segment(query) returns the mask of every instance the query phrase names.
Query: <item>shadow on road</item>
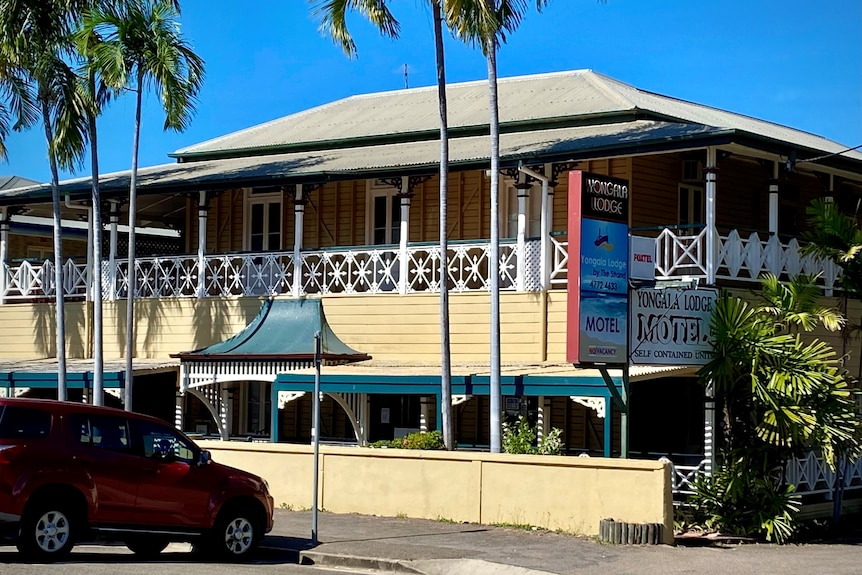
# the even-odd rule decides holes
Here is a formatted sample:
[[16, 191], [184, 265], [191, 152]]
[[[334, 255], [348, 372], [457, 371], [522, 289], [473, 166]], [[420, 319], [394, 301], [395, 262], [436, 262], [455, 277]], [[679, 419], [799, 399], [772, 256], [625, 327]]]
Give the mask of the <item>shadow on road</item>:
[[[173, 550], [169, 547], [166, 551], [152, 558], [143, 559], [136, 556], [123, 545], [114, 543], [81, 543], [74, 548], [70, 556], [58, 564], [149, 564], [153, 563], [224, 564], [229, 562], [201, 551], [191, 550]], [[311, 539], [273, 535], [268, 535], [253, 555], [240, 563], [265, 565], [278, 564], [298, 564], [300, 551], [314, 548]], [[0, 545], [0, 564], [27, 564], [32, 563], [18, 553], [14, 545]]]

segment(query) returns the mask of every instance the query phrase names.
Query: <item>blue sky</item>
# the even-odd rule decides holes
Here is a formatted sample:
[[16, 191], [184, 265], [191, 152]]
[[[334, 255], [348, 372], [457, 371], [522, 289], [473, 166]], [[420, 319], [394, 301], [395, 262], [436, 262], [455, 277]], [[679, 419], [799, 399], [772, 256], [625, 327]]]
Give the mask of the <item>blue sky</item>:
[[[717, 0], [710, 2], [687, 0], [552, 0], [541, 15], [533, 10], [499, 53], [499, 77], [587, 68], [646, 90], [746, 114], [822, 135], [851, 147], [862, 144], [862, 1], [836, 0], [822, 4], [792, 0]], [[166, 154], [188, 145], [355, 94], [404, 88], [403, 67], [407, 65], [410, 88], [436, 83], [431, 19], [426, 0], [389, 0], [403, 27], [400, 40], [383, 39], [359, 17], [349, 20], [359, 49], [359, 58], [350, 61], [328, 38], [322, 37], [305, 0], [184, 0], [181, 30], [206, 62], [207, 75], [193, 123], [185, 133], [163, 133], [158, 98], [152, 93], [145, 97], [140, 166], [173, 162]], [[99, 122], [100, 160], [103, 172], [126, 170], [130, 167], [134, 103], [130, 94], [114, 103]], [[8, 137], [9, 159], [0, 165], [0, 175], [18, 175], [46, 182], [50, 178], [41, 128]], [[486, 65], [479, 51], [448, 39], [446, 46], [448, 82], [486, 79]], [[76, 174], [89, 175], [88, 165]]]

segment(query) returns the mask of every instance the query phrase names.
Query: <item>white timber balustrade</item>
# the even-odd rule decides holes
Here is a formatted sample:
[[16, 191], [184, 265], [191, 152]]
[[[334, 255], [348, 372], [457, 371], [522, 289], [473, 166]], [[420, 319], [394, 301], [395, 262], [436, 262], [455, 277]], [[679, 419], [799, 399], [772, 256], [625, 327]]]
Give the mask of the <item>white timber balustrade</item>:
[[[201, 254], [137, 258], [138, 298], [355, 294], [440, 292], [439, 244], [386, 245], [312, 250], [203, 255], [204, 269], [203, 286], [200, 272]], [[841, 273], [840, 266], [814, 255], [802, 255], [800, 243], [795, 238], [783, 243], [777, 235], [752, 233], [744, 238], [736, 230], [718, 238], [715, 275], [717, 279], [756, 283], [763, 272], [770, 272], [783, 279], [803, 274], [813, 276], [827, 295], [831, 295]], [[656, 238], [656, 277], [661, 280], [686, 279], [707, 280], [706, 249], [707, 229], [686, 236], [665, 227]], [[489, 291], [490, 245], [484, 241], [449, 243], [449, 283], [453, 292]], [[52, 261], [11, 263], [3, 261], [0, 302], [9, 303], [37, 300], [54, 295]], [[565, 289], [569, 264], [568, 243], [564, 236], [550, 235], [550, 289]], [[505, 291], [518, 291], [519, 252], [516, 240], [502, 240], [500, 247], [500, 286]], [[541, 240], [525, 240], [523, 283], [525, 291], [542, 290]], [[102, 261], [105, 276], [102, 288], [104, 297], [127, 297], [128, 260]], [[89, 274], [86, 263], [69, 259], [64, 266], [64, 293], [68, 297], [85, 299]]]

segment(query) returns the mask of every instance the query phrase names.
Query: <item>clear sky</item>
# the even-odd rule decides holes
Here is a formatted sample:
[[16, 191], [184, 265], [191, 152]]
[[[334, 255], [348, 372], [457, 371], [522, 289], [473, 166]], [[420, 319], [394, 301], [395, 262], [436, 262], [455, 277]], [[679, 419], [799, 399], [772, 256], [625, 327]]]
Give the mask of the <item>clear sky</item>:
[[[821, 3], [798, 0], [612, 0], [552, 0], [543, 13], [529, 12], [521, 27], [501, 49], [498, 59], [499, 77], [588, 68], [639, 88], [761, 118], [825, 136], [849, 147], [862, 144], [862, 0], [828, 0]], [[391, 8], [403, 25], [400, 40], [383, 39], [358, 16], [349, 21], [359, 49], [359, 59], [349, 60], [331, 40], [322, 36], [305, 0], [183, 0], [182, 31], [206, 63], [207, 74], [193, 123], [185, 133], [165, 133], [157, 96], [146, 95], [141, 140], [140, 166], [173, 162], [167, 154], [179, 148], [354, 94], [403, 89], [405, 63], [410, 87], [430, 86], [436, 83], [432, 27], [427, 0], [390, 0]], [[126, 170], [130, 167], [134, 104], [130, 94], [112, 104], [99, 123], [101, 172]], [[17, 175], [47, 182], [50, 176], [40, 127], [23, 134], [13, 133], [7, 140], [9, 162], [0, 164], [0, 175]], [[481, 52], [449, 39], [446, 45], [448, 82], [485, 79], [488, 73]], [[88, 162], [77, 174], [90, 175]]]

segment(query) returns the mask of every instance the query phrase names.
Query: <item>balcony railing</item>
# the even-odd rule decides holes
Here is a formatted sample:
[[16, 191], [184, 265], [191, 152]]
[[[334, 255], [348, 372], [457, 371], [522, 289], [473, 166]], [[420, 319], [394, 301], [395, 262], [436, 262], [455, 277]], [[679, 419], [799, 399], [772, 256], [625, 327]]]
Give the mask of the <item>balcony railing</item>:
[[[200, 277], [197, 255], [137, 258], [136, 263], [136, 297], [141, 298], [205, 297], [254, 295], [363, 294], [433, 292], [440, 291], [439, 248], [436, 244], [415, 244], [408, 247], [405, 263], [397, 246], [372, 246], [303, 251], [298, 266], [292, 251], [207, 255], [203, 259], [203, 282]], [[769, 271], [785, 279], [802, 273], [819, 276], [817, 280], [830, 295], [841, 272], [841, 268], [830, 261], [810, 255], [802, 256], [799, 243], [795, 239], [783, 244], [775, 235], [762, 240], [755, 232], [745, 238], [733, 231], [718, 238], [715, 266], [717, 279], [755, 282], [761, 273]], [[679, 235], [666, 227], [656, 237], [656, 278], [661, 279], [707, 279], [706, 230], [690, 235]], [[453, 243], [449, 244], [448, 288], [454, 292], [486, 291], [490, 288], [489, 271], [490, 245], [485, 241]], [[0, 302], [31, 301], [54, 296], [53, 262], [4, 264], [0, 273]], [[534, 239], [526, 242], [522, 277], [518, 277], [519, 250], [513, 240], [500, 241], [500, 288], [508, 291], [541, 289], [541, 243]], [[552, 288], [566, 288], [570, 261], [566, 236], [554, 235], [550, 239], [548, 284]], [[128, 293], [128, 260], [117, 260], [113, 274], [107, 261], [102, 264], [103, 296], [125, 298]], [[64, 267], [64, 292], [67, 297], [86, 297], [88, 282], [86, 265], [69, 260]]]

